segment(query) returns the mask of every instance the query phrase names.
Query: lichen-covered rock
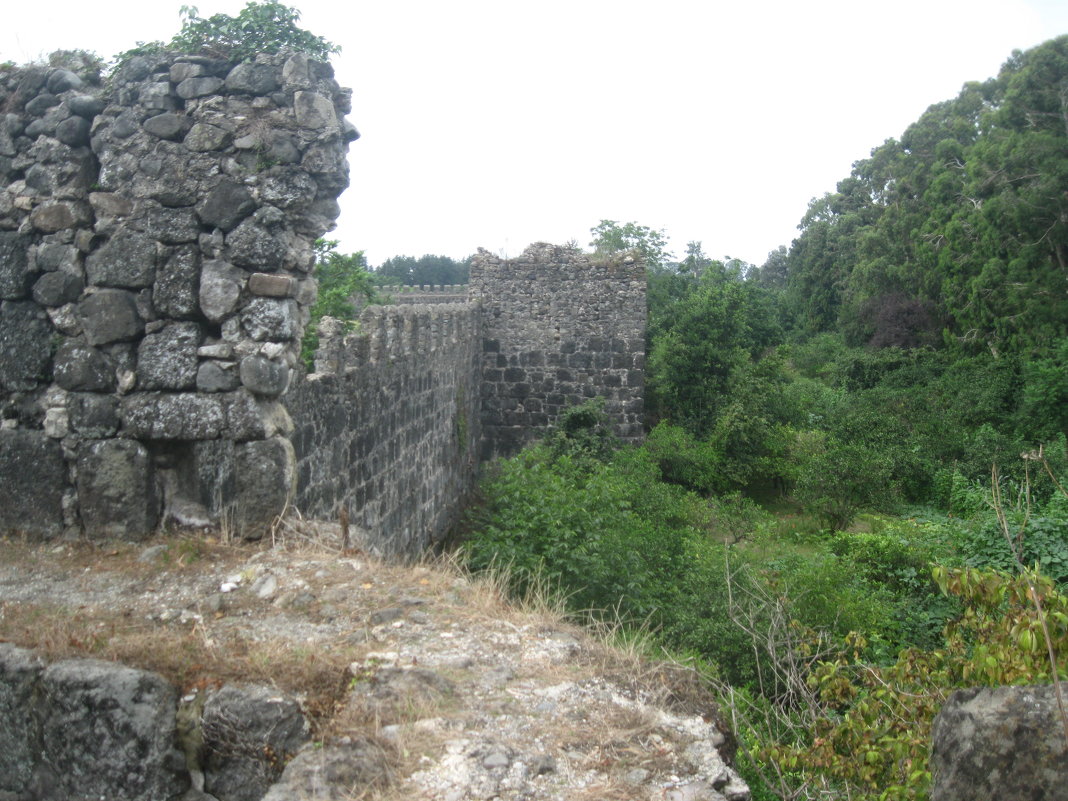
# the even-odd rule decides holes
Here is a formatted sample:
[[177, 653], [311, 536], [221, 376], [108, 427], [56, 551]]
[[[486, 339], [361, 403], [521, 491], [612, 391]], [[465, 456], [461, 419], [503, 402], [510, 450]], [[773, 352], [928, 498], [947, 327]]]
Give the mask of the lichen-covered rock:
[[293, 340], [300, 329], [297, 304], [294, 300], [258, 297], [250, 301], [241, 311], [242, 325], [248, 336], [257, 341], [287, 342]]
[[198, 301], [200, 260], [198, 250], [193, 244], [176, 248], [157, 271], [152, 290], [152, 305], [155, 312], [163, 318], [178, 319], [186, 319], [196, 317], [199, 309]]
[[290, 504], [295, 493], [296, 475], [294, 449], [288, 439], [276, 436], [266, 440], [246, 442], [235, 447], [236, 477], [236, 507], [243, 534], [250, 537], [260, 535]]
[[225, 232], [229, 232], [243, 219], [255, 210], [256, 204], [251, 194], [246, 187], [232, 180], [224, 178], [210, 190], [196, 208], [197, 213], [203, 223], [219, 228]]
[[[1068, 763], [1064, 758], [1065, 732], [1053, 685], [1017, 687], [977, 688], [954, 691], [936, 717], [932, 729], [932, 801], [999, 801], [1003, 799], [1042, 799], [1046, 801], [1066, 801], [1068, 797]], [[1068, 695], [1068, 682], [1061, 682], [1062, 692]]]
[[0, 728], [0, 792], [9, 792], [20, 798], [29, 788], [40, 751], [39, 727], [33, 711], [37, 683], [44, 668], [43, 663], [31, 652], [7, 643], [0, 643], [0, 721], [4, 721]]
[[147, 234], [131, 230], [126, 230], [118, 233], [86, 258], [86, 272], [90, 284], [98, 286], [129, 288], [140, 288], [150, 286], [155, 278], [158, 248], [155, 240]]
[[46, 538], [57, 536], [63, 531], [62, 497], [67, 485], [67, 471], [59, 444], [40, 431], [0, 429], [0, 499], [0, 532], [23, 532]]
[[54, 663], [45, 669], [40, 680], [44, 697], [41, 708], [42, 763], [50, 769], [56, 785], [52, 797], [81, 801], [97, 801], [102, 798], [130, 801], [157, 801], [179, 795], [189, 786], [183, 763], [174, 746], [176, 691], [157, 674], [96, 660], [72, 659]]
[[114, 342], [134, 340], [140, 336], [144, 330], [144, 322], [138, 310], [135, 296], [128, 291], [117, 289], [103, 289], [86, 296], [78, 303], [77, 314], [89, 345], [102, 345]]
[[307, 746], [287, 765], [279, 781], [270, 788], [262, 801], [340, 801], [357, 796], [385, 783], [389, 775], [389, 766], [382, 746], [365, 739], [347, 739], [343, 741], [315, 748]]
[[222, 433], [225, 421], [222, 404], [216, 396], [185, 392], [171, 393], [141, 392], [123, 397], [120, 407], [120, 417], [123, 423], [124, 431], [133, 437], [146, 440], [187, 440], [214, 439]]
[[214, 260], [204, 263], [200, 278], [199, 295], [200, 308], [209, 321], [218, 322], [224, 319], [235, 311], [244, 285], [247, 281], [247, 273], [224, 261]]
[[54, 360], [54, 377], [57, 384], [64, 389], [74, 391], [108, 392], [114, 390], [116, 386], [115, 370], [105, 355], [99, 350], [76, 340], [65, 340], [59, 347]]
[[259, 801], [270, 787], [281, 775], [286, 764], [310, 738], [310, 729], [296, 701], [283, 693], [267, 687], [225, 685], [205, 702], [202, 724], [206, 757], [204, 767], [204, 790], [222, 801]]
[[289, 383], [290, 370], [286, 365], [259, 355], [252, 355], [242, 359], [240, 363], [240, 374], [241, 382], [248, 390], [257, 395], [269, 397], [276, 397], [284, 393]]
[[33, 275], [29, 268], [28, 250], [30, 239], [15, 232], [0, 231], [0, 299], [18, 300], [25, 297], [33, 283]]
[[197, 352], [202, 336], [198, 323], [187, 322], [169, 324], [158, 332], [146, 335], [139, 343], [137, 369], [139, 388], [147, 390], [179, 390], [195, 388], [198, 366]]
[[141, 443], [125, 439], [105, 439], [84, 444], [78, 459], [78, 480], [77, 485], [81, 520], [87, 535], [95, 539], [114, 537], [133, 540], [140, 540], [150, 535], [158, 524], [161, 502], [154, 469], [148, 452]]
[[67, 412], [69, 425], [75, 434], [88, 439], [101, 439], [115, 436], [119, 428], [118, 405], [116, 395], [91, 392], [72, 392], [67, 395]]
[[0, 389], [11, 391], [24, 391], [33, 389], [46, 378], [50, 361], [51, 340], [53, 332], [49, 318], [41, 307], [30, 301], [15, 301], [5, 300], [0, 303]]

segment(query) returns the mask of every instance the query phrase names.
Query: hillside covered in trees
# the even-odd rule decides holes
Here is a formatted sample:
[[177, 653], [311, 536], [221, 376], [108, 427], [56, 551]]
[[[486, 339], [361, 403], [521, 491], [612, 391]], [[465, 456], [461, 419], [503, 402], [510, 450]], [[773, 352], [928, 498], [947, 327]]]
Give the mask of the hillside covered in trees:
[[773, 252], [762, 266], [708, 258], [694, 241], [680, 262], [667, 253], [665, 232], [605, 219], [592, 230], [596, 254], [637, 249], [649, 264], [647, 442], [639, 448], [617, 448], [595, 404], [570, 411], [550, 439], [501, 464], [485, 481], [485, 502], [471, 514], [464, 546], [474, 567], [509, 564], [516, 593], [547, 586], [564, 594], [577, 614], [613, 618], [648, 644], [694, 660], [718, 686], [738, 728], [740, 764], [757, 798], [925, 799], [929, 791], [928, 749], [931, 718], [954, 687], [1007, 683], [1039, 683], [1066, 676], [1068, 637], [1068, 35], [1011, 56], [995, 79], [965, 85], [958, 97], [933, 106], [901, 135], [875, 148], [830, 194], [812, 201], [792, 245]]

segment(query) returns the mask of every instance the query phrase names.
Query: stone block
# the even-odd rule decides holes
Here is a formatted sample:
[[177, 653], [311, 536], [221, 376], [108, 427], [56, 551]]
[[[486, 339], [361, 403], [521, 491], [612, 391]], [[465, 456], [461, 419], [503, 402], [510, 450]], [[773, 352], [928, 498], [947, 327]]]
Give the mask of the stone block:
[[0, 721], [4, 721], [0, 728], [0, 790], [21, 797], [28, 792], [40, 752], [40, 732], [37, 720], [33, 713], [37, 692], [37, 684], [44, 669], [43, 663], [31, 652], [8, 643], [0, 643]]
[[81, 520], [87, 536], [93, 539], [116, 537], [134, 541], [144, 539], [155, 531], [159, 521], [161, 499], [151, 458], [144, 446], [134, 440], [120, 439], [107, 439], [83, 443], [78, 458], [78, 478], [77, 485]]
[[86, 272], [90, 284], [98, 286], [117, 287], [135, 289], [151, 286], [154, 280], [158, 257], [156, 240], [146, 234], [130, 230], [122, 230], [86, 258]]
[[5, 300], [0, 303], [0, 388], [9, 391], [26, 391], [34, 389], [47, 375], [50, 362], [53, 330], [48, 316], [41, 307], [30, 301], [17, 301]]
[[182, 246], [174, 250], [163, 265], [158, 268], [152, 290], [152, 305], [156, 313], [164, 317], [181, 319], [194, 317], [198, 314], [199, 270], [200, 262], [198, 249], [194, 246]]
[[67, 339], [59, 346], [54, 359], [53, 369], [55, 382], [65, 390], [75, 391], [111, 392], [116, 388], [115, 369], [108, 359], [102, 352], [79, 341]]
[[290, 276], [266, 273], [253, 273], [249, 278], [248, 286], [250, 293], [259, 296], [281, 298], [293, 297], [297, 282]]
[[253, 339], [259, 341], [288, 342], [294, 340], [300, 335], [299, 310], [295, 300], [257, 297], [251, 300], [241, 311], [241, 321], [243, 329]]
[[283, 437], [274, 437], [270, 439], [242, 443], [235, 448], [237, 493], [235, 515], [235, 523], [244, 536], [254, 537], [263, 534], [268, 526], [284, 511], [292, 500], [295, 490], [295, 454], [291, 443]]
[[125, 432], [134, 438], [152, 440], [189, 440], [214, 439], [221, 434], [225, 421], [223, 407], [218, 397], [193, 393], [166, 393], [146, 392], [132, 394], [123, 398], [120, 405], [120, 416]]
[[164, 140], [178, 141], [182, 140], [192, 127], [193, 123], [191, 119], [183, 115], [172, 113], [163, 113], [146, 119], [142, 126], [146, 132]]
[[[1003, 799], [1043, 799], [1047, 801], [1068, 801], [1068, 761], [1064, 759], [1065, 734], [1053, 686], [1048, 685], [966, 689], [954, 691], [933, 722], [931, 766], [933, 779], [931, 801], [999, 801]], [[1062, 692], [1068, 696], [1068, 682], [1061, 682]]]
[[31, 239], [15, 232], [0, 231], [0, 299], [15, 300], [25, 298], [33, 284], [33, 275], [29, 268], [28, 249]]
[[268, 230], [251, 219], [245, 219], [226, 238], [226, 244], [229, 249], [229, 256], [233, 263], [246, 268], [262, 271], [272, 271], [280, 269], [284, 263], [287, 249], [286, 243], [276, 237]]
[[219, 322], [235, 311], [244, 284], [247, 280], [247, 274], [227, 262], [215, 260], [204, 263], [200, 278], [199, 295], [200, 309], [211, 322]]
[[256, 204], [247, 188], [237, 182], [224, 178], [210, 191], [196, 207], [196, 212], [202, 222], [228, 232], [255, 210]]
[[279, 70], [269, 65], [246, 62], [237, 65], [228, 74], [225, 81], [225, 87], [228, 92], [235, 93], [257, 95], [265, 95], [275, 91], [280, 88], [279, 77]]
[[195, 123], [190, 129], [184, 138], [184, 144], [190, 150], [196, 152], [208, 152], [222, 150], [229, 146], [232, 140], [232, 135], [227, 131], [217, 126], [206, 123]]
[[144, 330], [144, 323], [138, 311], [135, 297], [132, 293], [118, 289], [103, 289], [85, 297], [77, 304], [76, 314], [84, 332], [87, 342], [91, 345], [101, 345], [115, 342], [133, 340], [140, 336]]
[[204, 706], [202, 726], [207, 757], [204, 766], [204, 790], [222, 801], [260, 801], [273, 783], [281, 776], [283, 768], [310, 738], [310, 729], [295, 700], [275, 689], [266, 687], [225, 685], [209, 697]]
[[79, 801], [97, 801], [102, 798], [130, 801], [152, 801], [179, 796], [188, 786], [183, 757], [174, 750], [176, 692], [160, 675], [98, 660], [72, 659], [55, 663], [43, 670], [41, 713], [42, 762], [51, 769], [55, 784], [53, 797]]
[[46, 273], [39, 278], [33, 285], [32, 294], [34, 300], [40, 305], [54, 307], [59, 307], [78, 300], [84, 288], [84, 283], [81, 277], [68, 272], [55, 271]]
[[284, 393], [289, 384], [290, 370], [284, 363], [277, 362], [258, 355], [242, 358], [240, 365], [240, 376], [242, 385], [257, 396], [276, 397]]
[[115, 395], [90, 392], [68, 394], [67, 407], [69, 426], [80, 436], [87, 439], [101, 439], [111, 437], [117, 433], [120, 423], [118, 415], [118, 401]]
[[227, 361], [211, 360], [202, 362], [198, 366], [196, 378], [196, 387], [199, 392], [227, 392], [237, 389], [241, 384], [237, 362]]
[[146, 335], [139, 344], [137, 365], [138, 387], [143, 390], [168, 389], [172, 390], [191, 389], [196, 386], [198, 369], [198, 357], [197, 352], [202, 336], [198, 323], [186, 322], [167, 325], [158, 332]]

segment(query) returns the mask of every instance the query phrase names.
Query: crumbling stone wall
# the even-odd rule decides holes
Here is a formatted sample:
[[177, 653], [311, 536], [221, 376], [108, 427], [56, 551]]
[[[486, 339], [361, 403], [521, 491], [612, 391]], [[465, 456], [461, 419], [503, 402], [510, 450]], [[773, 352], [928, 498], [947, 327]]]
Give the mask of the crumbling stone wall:
[[348, 176], [346, 148], [358, 134], [345, 120], [350, 96], [334, 82], [330, 67], [295, 54], [272, 55], [237, 64], [183, 54], [132, 58], [103, 86], [80, 64], [0, 70], [0, 498], [0, 529], [50, 538], [64, 533], [142, 538], [169, 521], [196, 526], [230, 519], [238, 532], [253, 536], [293, 503], [307, 515], [334, 517], [344, 510], [384, 553], [414, 554], [444, 532], [473, 483], [480, 458], [510, 454], [553, 423], [564, 406], [598, 395], [624, 441], [641, 437], [645, 310], [644, 272], [633, 260], [596, 262], [576, 250], [538, 243], [511, 262], [481, 252], [469, 286], [397, 291], [395, 305], [364, 310], [359, 333], [325, 330], [314, 375], [302, 376], [298, 348], [315, 296], [313, 242], [332, 226]]
[[646, 315], [647, 317], [645, 267], [631, 256], [602, 260], [575, 249], [539, 243], [530, 247], [517, 259], [503, 260], [481, 249], [471, 265], [470, 296], [482, 303], [483, 337], [481, 383], [481, 457], [485, 459], [513, 454], [550, 427], [563, 409], [595, 397], [605, 397], [604, 409], [623, 442], [638, 442], [642, 436]]
[[416, 555], [445, 532], [473, 484], [477, 465], [478, 425], [479, 309], [470, 303], [370, 306], [361, 313], [358, 331], [349, 333], [342, 322], [328, 319], [321, 326], [315, 373], [296, 384], [284, 398], [297, 427], [293, 437], [298, 463], [298, 505], [304, 514], [336, 519], [344, 508], [352, 525], [361, 527], [374, 547], [386, 554]]
[[291, 498], [295, 471], [289, 414], [278, 400], [290, 382], [315, 290], [312, 243], [331, 227], [338, 213], [336, 198], [348, 183], [346, 147], [357, 134], [344, 120], [350, 95], [333, 81], [331, 68], [298, 55], [263, 56], [241, 64], [172, 54], [130, 59], [103, 87], [84, 70], [34, 67], [0, 71], [0, 447], [0, 529], [50, 536], [66, 531], [141, 537], [169, 517], [188, 523], [208, 522], [234, 509], [238, 526], [251, 530], [279, 512]]

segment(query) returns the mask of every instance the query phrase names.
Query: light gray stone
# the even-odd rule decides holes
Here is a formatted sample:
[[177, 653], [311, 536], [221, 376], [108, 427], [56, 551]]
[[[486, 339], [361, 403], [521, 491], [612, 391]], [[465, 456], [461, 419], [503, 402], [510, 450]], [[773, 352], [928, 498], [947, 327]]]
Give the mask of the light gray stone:
[[[177, 84], [175, 90], [178, 96], [186, 100], [215, 94], [224, 84], [223, 80], [213, 76], [191, 76]], [[181, 65], [193, 68], [196, 65]]]
[[292, 444], [282, 436], [265, 440], [246, 442], [235, 447], [235, 472], [237, 487], [235, 522], [244, 537], [260, 537], [272, 523], [291, 503], [295, 490], [296, 477], [295, 468], [295, 457]]
[[220, 322], [236, 310], [242, 288], [247, 280], [247, 273], [224, 261], [212, 260], [204, 263], [201, 273], [199, 291], [199, 303], [201, 310], [207, 319], [213, 322]]
[[198, 368], [196, 378], [196, 387], [199, 392], [229, 392], [238, 388], [241, 384], [238, 366], [235, 362], [210, 360], [201, 362]]
[[317, 748], [306, 747], [288, 764], [279, 781], [264, 796], [263, 801], [341, 801], [365, 793], [388, 782], [389, 767], [382, 747], [362, 738], [357, 738]]
[[304, 128], [319, 130], [338, 126], [338, 121], [332, 100], [316, 92], [308, 91], [296, 91], [294, 98], [294, 106], [297, 124]]
[[295, 300], [255, 297], [241, 310], [241, 320], [243, 328], [251, 338], [257, 341], [268, 341], [285, 342], [294, 340], [300, 335], [299, 313]]
[[284, 393], [289, 383], [290, 370], [285, 364], [256, 355], [244, 357], [240, 363], [240, 376], [242, 385], [254, 394], [269, 397], [276, 397]]
[[206, 152], [222, 150], [229, 146], [232, 140], [232, 135], [227, 131], [217, 126], [206, 123], [195, 123], [184, 138], [184, 143], [187, 148], [195, 152]]
[[268, 230], [251, 219], [246, 219], [226, 236], [226, 244], [229, 249], [230, 258], [234, 264], [260, 271], [275, 271], [283, 266], [286, 254], [286, 244], [277, 238]]
[[119, 538], [131, 540], [142, 540], [153, 533], [159, 521], [161, 499], [151, 459], [143, 444], [127, 439], [104, 439], [83, 444], [78, 457], [78, 477], [77, 486], [81, 521], [87, 536], [93, 539]]

